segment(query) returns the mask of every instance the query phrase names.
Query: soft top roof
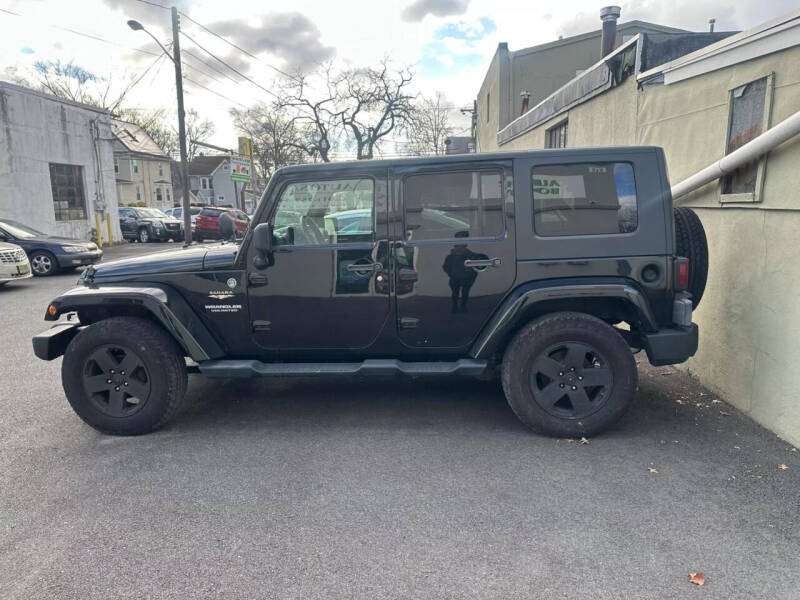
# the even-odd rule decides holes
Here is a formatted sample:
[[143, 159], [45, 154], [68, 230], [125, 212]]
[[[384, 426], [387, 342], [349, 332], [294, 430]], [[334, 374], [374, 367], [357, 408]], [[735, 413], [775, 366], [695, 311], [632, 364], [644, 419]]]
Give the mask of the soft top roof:
[[614, 146], [612, 147], [587, 147], [498, 152], [492, 153], [471, 153], [411, 158], [344, 161], [336, 162], [302, 164], [283, 167], [277, 171], [274, 175], [288, 175], [296, 173], [306, 173], [318, 171], [341, 171], [365, 169], [378, 167], [395, 168], [411, 167], [419, 165], [439, 165], [493, 161], [504, 161], [516, 159], [535, 158], [551, 158], [562, 155], [566, 158], [590, 154], [598, 154], [598, 160], [602, 160], [602, 154], [636, 151], [659, 151], [661, 147], [653, 146]]

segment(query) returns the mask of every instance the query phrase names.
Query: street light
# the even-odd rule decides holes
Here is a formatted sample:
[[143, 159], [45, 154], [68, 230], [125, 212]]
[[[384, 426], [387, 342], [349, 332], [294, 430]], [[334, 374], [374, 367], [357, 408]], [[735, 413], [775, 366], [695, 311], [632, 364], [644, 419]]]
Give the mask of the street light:
[[185, 246], [190, 245], [192, 240], [190, 205], [189, 200], [189, 184], [185, 126], [185, 117], [183, 95], [181, 60], [180, 58], [179, 19], [177, 8], [173, 6], [171, 10], [172, 17], [173, 39], [173, 54], [170, 54], [160, 41], [139, 22], [135, 20], [128, 20], [127, 25], [134, 31], [143, 31], [155, 41], [167, 57], [174, 63], [175, 70], [178, 116], [179, 141], [181, 165], [181, 179], [183, 187], [183, 207]]

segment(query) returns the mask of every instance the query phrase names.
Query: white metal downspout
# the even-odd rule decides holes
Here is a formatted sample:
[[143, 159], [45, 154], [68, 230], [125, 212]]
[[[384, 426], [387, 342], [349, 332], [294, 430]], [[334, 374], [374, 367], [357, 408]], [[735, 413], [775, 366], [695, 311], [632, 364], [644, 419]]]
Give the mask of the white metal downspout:
[[778, 124], [726, 156], [670, 188], [673, 199], [680, 197], [710, 182], [730, 173], [744, 164], [751, 162], [800, 132], [800, 112], [797, 112]]

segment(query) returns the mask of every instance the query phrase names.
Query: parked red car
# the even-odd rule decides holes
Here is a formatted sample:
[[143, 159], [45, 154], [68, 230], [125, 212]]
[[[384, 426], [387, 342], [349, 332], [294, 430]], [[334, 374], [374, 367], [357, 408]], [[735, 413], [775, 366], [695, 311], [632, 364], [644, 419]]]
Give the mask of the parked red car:
[[222, 237], [220, 230], [219, 219], [220, 215], [224, 212], [228, 212], [234, 221], [238, 234], [242, 235], [246, 232], [249, 225], [250, 219], [245, 213], [237, 209], [232, 208], [214, 207], [204, 207], [196, 217], [195, 226], [195, 231], [192, 238], [198, 242], [202, 242], [205, 239], [221, 239]]

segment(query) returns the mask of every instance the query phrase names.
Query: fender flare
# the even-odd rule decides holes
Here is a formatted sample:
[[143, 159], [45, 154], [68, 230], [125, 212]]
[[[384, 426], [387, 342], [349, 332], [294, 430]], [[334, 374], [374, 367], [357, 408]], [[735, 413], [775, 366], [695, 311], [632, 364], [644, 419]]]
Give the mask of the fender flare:
[[501, 342], [518, 322], [526, 308], [543, 301], [576, 298], [618, 298], [627, 302], [635, 309], [645, 328], [650, 331], [656, 331], [658, 326], [647, 299], [641, 291], [629, 281], [615, 278], [604, 278], [590, 281], [579, 280], [530, 283], [514, 289], [506, 298], [483, 329], [469, 352], [470, 357], [478, 359], [487, 359], [494, 353]]
[[[87, 307], [101, 307], [111, 309], [112, 314], [114, 306], [135, 306], [147, 310], [167, 331], [190, 357], [197, 362], [223, 357], [224, 353], [216, 340], [182, 296], [170, 287], [150, 284], [139, 286], [107, 284], [109, 285], [81, 286], [73, 288], [51, 301], [45, 316], [46, 321], [55, 321], [63, 314]], [[55, 311], [51, 314], [50, 307], [54, 307]]]

